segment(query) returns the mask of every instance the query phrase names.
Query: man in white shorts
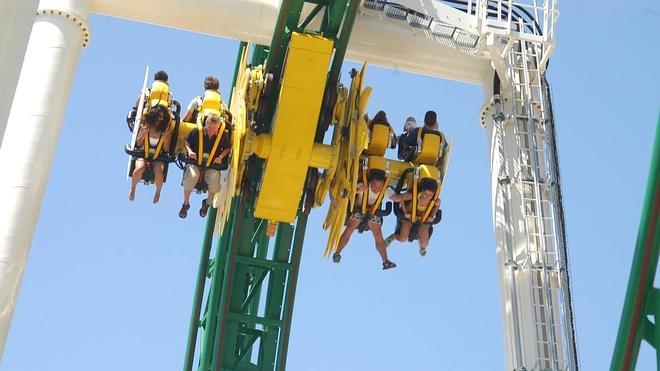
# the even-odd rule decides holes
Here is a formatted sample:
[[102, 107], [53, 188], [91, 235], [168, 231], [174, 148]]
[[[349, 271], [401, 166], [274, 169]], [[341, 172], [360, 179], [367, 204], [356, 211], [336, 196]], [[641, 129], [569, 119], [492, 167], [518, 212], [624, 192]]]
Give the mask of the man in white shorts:
[[205, 217], [215, 194], [221, 190], [221, 171], [228, 168], [228, 159], [231, 148], [231, 126], [229, 115], [225, 113], [221, 115], [212, 113], [206, 116], [204, 128], [200, 129], [192, 129], [185, 142], [188, 159], [196, 160], [196, 164], [187, 164], [185, 170], [182, 183], [184, 190], [184, 201], [179, 213], [180, 218], [187, 218], [187, 212], [190, 207], [189, 199], [202, 174], [208, 186], [208, 197], [202, 203], [199, 213], [201, 217]]

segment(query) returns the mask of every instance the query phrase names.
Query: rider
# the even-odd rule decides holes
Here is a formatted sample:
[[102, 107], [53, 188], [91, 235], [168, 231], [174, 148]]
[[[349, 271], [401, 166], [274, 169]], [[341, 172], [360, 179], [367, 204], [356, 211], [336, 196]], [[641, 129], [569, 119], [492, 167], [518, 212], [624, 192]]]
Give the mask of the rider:
[[158, 203], [164, 179], [164, 162], [158, 159], [162, 155], [166, 154], [170, 144], [171, 133], [168, 131], [170, 119], [170, 114], [168, 109], [161, 105], [156, 105], [145, 114], [144, 119], [140, 125], [135, 144], [135, 149], [140, 150], [144, 150], [144, 157], [137, 158], [135, 161], [135, 167], [131, 176], [131, 187], [128, 200], [133, 201], [135, 197], [136, 185], [142, 178], [144, 172], [148, 166], [152, 167], [154, 175], [154, 182], [156, 186], [156, 190], [153, 199], [153, 203]]
[[205, 125], [192, 130], [184, 141], [188, 159], [197, 160], [196, 164], [187, 164], [183, 175], [184, 201], [179, 213], [180, 218], [186, 218], [190, 206], [189, 202], [190, 196], [202, 173], [208, 186], [208, 197], [202, 203], [199, 213], [201, 217], [205, 217], [215, 194], [221, 190], [221, 177], [220, 170], [228, 169], [228, 158], [231, 148], [231, 116], [225, 112], [221, 114], [211, 113], [206, 115]]
[[415, 118], [411, 116], [406, 119], [404, 126], [404, 132], [399, 136], [398, 141], [399, 145], [398, 147], [398, 151], [397, 155], [398, 159], [403, 160], [410, 157], [411, 150], [414, 151], [414, 148], [409, 147], [406, 142], [408, 137], [415, 128], [416, 130], [417, 124]]
[[[391, 188], [386, 187], [385, 181], [386, 179], [385, 171], [378, 169], [372, 169], [368, 171], [367, 184], [357, 183], [357, 192], [354, 212], [349, 215], [346, 221], [346, 227], [340, 238], [336, 252], [333, 255], [333, 261], [338, 264], [341, 259], [341, 252], [346, 246], [352, 234], [362, 222], [366, 222], [374, 237], [376, 249], [381, 257], [383, 269], [395, 268], [396, 264], [392, 262], [388, 259], [387, 252], [381, 229], [383, 220], [382, 216], [374, 215], [374, 213], [369, 211], [374, 205], [377, 209], [379, 202], [386, 197], [396, 202], [401, 201], [401, 196], [395, 194]], [[367, 212], [363, 213], [361, 206], [365, 193], [368, 193], [366, 205]]]
[[[385, 239], [386, 248], [395, 240], [406, 243], [413, 226], [417, 225], [418, 229], [419, 243], [419, 253], [422, 257], [426, 255], [433, 221], [435, 220], [440, 207], [440, 199], [435, 197], [438, 185], [434, 179], [422, 179], [419, 183], [419, 191], [415, 204], [416, 209], [413, 222], [413, 189], [401, 195], [400, 203], [403, 213], [403, 217], [397, 218], [400, 223], [400, 229], [398, 233], [393, 233]], [[428, 210], [430, 206], [431, 210]]]
[[385, 138], [387, 142], [378, 144], [374, 146], [374, 140], [370, 139], [369, 150], [369, 154], [383, 156], [384, 152], [387, 148], [395, 149], [397, 142], [397, 138], [393, 134], [393, 130], [388, 120], [385, 112], [381, 110], [377, 112], [371, 120], [367, 120], [368, 127], [370, 131], [372, 136], [373, 136], [377, 129], [375, 128], [378, 126], [387, 128], [387, 137]]
[[[168, 75], [165, 71], [161, 70], [155, 73], [151, 88], [146, 90], [144, 98], [145, 99], [144, 106], [147, 109], [157, 105], [161, 105], [166, 107], [170, 106], [173, 100], [172, 95], [169, 91], [168, 80]], [[128, 122], [134, 122], [137, 115], [137, 110], [139, 103], [140, 95], [138, 95], [130, 113], [128, 117]]]
[[433, 134], [440, 135], [441, 139], [441, 148], [444, 149], [447, 145], [444, 139], [444, 136], [438, 129], [437, 115], [435, 111], [430, 110], [425, 113], [424, 122], [424, 127], [412, 129], [406, 137], [403, 143], [399, 143], [400, 146], [405, 146], [410, 149], [407, 156], [402, 160], [409, 162], [415, 162], [418, 148], [423, 137], [430, 133]]
[[222, 111], [227, 109], [227, 108], [223, 101], [219, 92], [219, 88], [220, 84], [218, 78], [211, 76], [207, 76], [204, 81], [204, 86], [205, 92], [203, 96], [197, 96], [192, 99], [187, 108], [187, 111], [182, 121], [189, 122], [195, 122], [199, 113], [203, 109], [212, 109], [216, 111]]

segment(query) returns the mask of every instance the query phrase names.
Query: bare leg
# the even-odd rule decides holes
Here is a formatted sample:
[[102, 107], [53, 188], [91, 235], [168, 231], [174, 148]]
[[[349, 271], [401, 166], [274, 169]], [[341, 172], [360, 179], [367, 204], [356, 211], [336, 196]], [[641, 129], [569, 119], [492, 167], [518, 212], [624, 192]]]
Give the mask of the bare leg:
[[134, 202], [136, 188], [137, 184], [142, 178], [142, 177], [147, 165], [145, 160], [140, 158], [141, 159], [136, 159], [135, 163], [135, 167], [131, 179], [131, 187], [129, 195], [129, 200]]
[[211, 205], [212, 202], [214, 197], [218, 192], [210, 192], [209, 190], [207, 199], [206, 201], [208, 205]]
[[401, 226], [400, 231], [398, 235], [396, 235], [396, 239], [401, 242], [408, 242], [408, 240], [409, 234], [413, 226], [411, 222], [406, 220], [402, 220], [401, 222]]
[[359, 224], [359, 220], [351, 219], [353, 218], [348, 218], [346, 227], [341, 236], [340, 237], [337, 249], [335, 254], [340, 254], [341, 252], [346, 246], [352, 234], [355, 230]]
[[381, 257], [382, 261], [385, 262], [388, 260], [387, 251], [385, 245], [384, 239], [382, 233], [381, 224], [369, 222], [369, 226], [374, 236], [376, 249]]
[[190, 197], [192, 193], [192, 190], [184, 190], [184, 199], [183, 204], [186, 205], [190, 205]]
[[422, 224], [419, 228], [419, 252], [421, 256], [425, 256], [426, 254], [427, 248], [429, 241], [429, 235], [430, 225], [428, 224]]
[[161, 190], [163, 185], [164, 179], [164, 165], [161, 161], [152, 162], [152, 166], [154, 174], [154, 181], [156, 188], [155, 193], [153, 199], [154, 204], [159, 202]]

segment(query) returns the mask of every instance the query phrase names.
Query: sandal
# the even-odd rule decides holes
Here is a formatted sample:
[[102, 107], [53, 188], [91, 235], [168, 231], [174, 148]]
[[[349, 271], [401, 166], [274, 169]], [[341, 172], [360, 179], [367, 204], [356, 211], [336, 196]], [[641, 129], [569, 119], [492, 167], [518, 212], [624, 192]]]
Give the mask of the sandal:
[[202, 202], [202, 205], [199, 211], [199, 215], [203, 218], [204, 216], [205, 218], [208, 212], [209, 206], [205, 198]]
[[334, 253], [332, 257], [333, 262], [335, 263], [339, 263], [341, 260], [341, 255], [338, 253]]
[[397, 266], [396, 264], [388, 260], [387, 260], [382, 263], [383, 268], [381, 269], [385, 270], [393, 268], [396, 268]]
[[187, 217], [187, 213], [190, 207], [190, 205], [183, 204], [181, 207], [181, 208], [178, 215], [179, 215], [180, 218], [184, 219]]
[[419, 252], [420, 256], [424, 257], [425, 255], [426, 257], [427, 252], [427, 248], [425, 247], [421, 247], [420, 245]]

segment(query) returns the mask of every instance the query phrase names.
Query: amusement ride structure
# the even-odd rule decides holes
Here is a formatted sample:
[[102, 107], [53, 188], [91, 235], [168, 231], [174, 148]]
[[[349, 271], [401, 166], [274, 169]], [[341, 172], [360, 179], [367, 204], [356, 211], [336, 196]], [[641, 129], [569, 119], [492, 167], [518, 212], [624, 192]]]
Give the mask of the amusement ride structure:
[[[500, 277], [506, 370], [578, 370], [578, 363], [551, 96], [545, 72], [555, 47], [556, 1], [456, 0], [314, 0], [163, 0], [154, 8], [149, 0], [8, 0], [2, 5], [15, 19], [0, 39], [10, 52], [0, 62], [0, 81], [11, 89], [2, 90], [0, 120], [4, 134], [0, 161], [12, 165], [0, 184], [0, 253], [4, 262], [0, 271], [0, 350], [4, 345], [74, 73], [81, 50], [91, 41], [87, 19], [92, 12], [241, 40], [229, 109], [233, 117], [233, 147], [227, 184], [209, 212], [200, 261], [183, 370], [284, 370], [302, 248], [309, 212], [326, 202], [330, 204], [323, 228], [329, 231], [326, 255], [335, 250], [347, 210], [355, 207], [355, 188], [367, 169], [383, 169], [388, 176], [385, 183], [416, 192], [418, 181], [425, 177], [436, 181], [438, 197], [448, 165], [450, 144], [433, 135], [418, 139], [418, 156], [409, 163], [383, 157], [393, 133], [388, 128], [368, 124], [364, 117], [372, 89], [363, 86], [364, 68], [352, 71], [350, 85], [340, 83], [338, 74], [345, 59], [437, 77], [484, 85], [485, 102], [480, 117], [489, 142], [493, 220]], [[184, 134], [199, 124], [181, 122], [177, 116], [173, 152], [178, 152]], [[386, 204], [371, 213], [389, 213], [392, 205]], [[413, 220], [425, 221], [429, 214], [413, 216]], [[211, 7], [224, 9], [218, 14], [206, 12]], [[21, 72], [13, 67], [24, 59]], [[42, 88], [33, 92], [36, 81]]]

